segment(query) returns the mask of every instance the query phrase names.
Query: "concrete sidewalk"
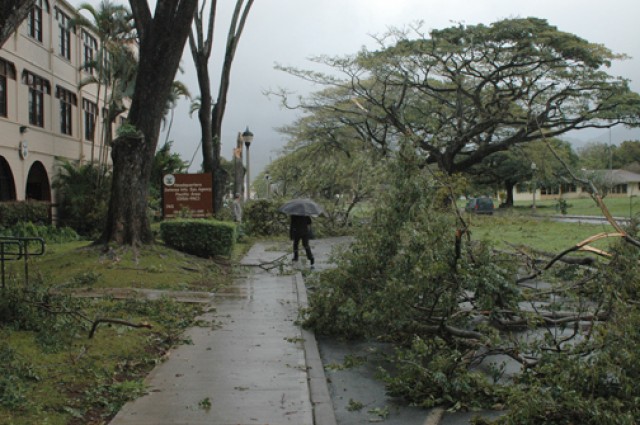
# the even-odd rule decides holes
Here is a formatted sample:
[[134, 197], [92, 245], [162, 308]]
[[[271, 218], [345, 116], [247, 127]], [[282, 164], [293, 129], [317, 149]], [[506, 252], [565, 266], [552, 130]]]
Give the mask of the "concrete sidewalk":
[[[214, 296], [207, 313], [200, 317], [200, 322], [207, 325], [190, 329], [185, 336], [193, 344], [180, 346], [173, 350], [168, 360], [155, 368], [147, 378], [148, 394], [124, 406], [110, 424], [115, 425], [228, 425], [261, 424], [332, 425], [336, 423], [314, 334], [302, 330], [296, 323], [299, 306], [306, 304], [306, 293], [300, 272], [286, 275], [278, 274], [278, 269], [269, 271], [257, 266], [281, 258], [288, 250], [288, 243], [257, 243], [241, 262], [248, 268], [247, 276], [236, 280], [232, 287]], [[327, 252], [316, 252], [317, 266], [321, 268]]]

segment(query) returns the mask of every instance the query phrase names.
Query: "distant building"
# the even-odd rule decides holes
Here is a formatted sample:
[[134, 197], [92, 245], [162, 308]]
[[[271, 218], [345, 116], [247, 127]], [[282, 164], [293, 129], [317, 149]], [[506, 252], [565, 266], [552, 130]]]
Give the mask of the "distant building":
[[35, 7], [13, 36], [0, 48], [0, 201], [33, 199], [53, 202], [52, 180], [56, 173], [56, 157], [82, 162], [93, 161], [107, 163], [110, 155], [107, 147], [102, 144], [102, 118], [104, 114], [99, 108], [106, 91], [103, 86], [98, 92], [98, 85], [92, 84], [80, 88], [80, 82], [90, 76], [90, 71], [82, 66], [97, 55], [98, 43], [95, 34], [84, 28], [69, 27], [69, 22], [78, 12], [65, 0], [36, 0]]
[[[613, 170], [583, 170], [582, 172], [585, 177], [591, 179], [595, 183], [597, 187], [604, 188], [607, 197], [629, 197], [640, 196], [640, 174], [621, 169], [615, 169]], [[587, 189], [573, 183], [564, 183], [551, 186], [541, 186], [537, 188], [536, 195], [536, 200], [558, 199], [561, 197], [567, 199], [589, 197]], [[533, 198], [533, 193], [529, 190], [531, 185], [521, 185], [520, 189], [517, 186], [513, 197], [515, 201], [531, 201]]]

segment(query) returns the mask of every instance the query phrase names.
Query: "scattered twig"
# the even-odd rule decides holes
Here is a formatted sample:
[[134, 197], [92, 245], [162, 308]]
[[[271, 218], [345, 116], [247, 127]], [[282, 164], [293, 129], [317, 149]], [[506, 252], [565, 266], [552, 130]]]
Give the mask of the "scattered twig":
[[284, 254], [276, 259], [268, 262], [264, 262], [257, 265], [259, 267], [266, 271], [269, 271], [273, 269], [281, 267], [284, 263], [285, 258], [286, 260], [287, 254]]
[[151, 329], [152, 325], [146, 322], [134, 323], [127, 321], [119, 319], [105, 318], [96, 318], [93, 323], [92, 328], [89, 334], [89, 339], [91, 339], [96, 331], [97, 327], [100, 323], [110, 323], [122, 325], [137, 328], [146, 328]]

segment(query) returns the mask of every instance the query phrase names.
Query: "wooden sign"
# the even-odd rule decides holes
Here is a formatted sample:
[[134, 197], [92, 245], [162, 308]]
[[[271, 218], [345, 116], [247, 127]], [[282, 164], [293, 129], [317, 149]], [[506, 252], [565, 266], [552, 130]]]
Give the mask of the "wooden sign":
[[202, 218], [213, 216], [212, 179], [211, 172], [201, 174], [168, 174], [163, 177], [163, 216], [165, 219], [179, 217]]

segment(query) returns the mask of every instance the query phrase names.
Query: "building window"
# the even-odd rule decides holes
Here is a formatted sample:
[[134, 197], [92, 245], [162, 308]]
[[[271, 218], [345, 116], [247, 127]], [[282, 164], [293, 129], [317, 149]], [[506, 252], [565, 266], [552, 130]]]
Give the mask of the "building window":
[[44, 127], [44, 94], [50, 95], [50, 85], [49, 81], [30, 72], [25, 70], [22, 75], [22, 82], [29, 86], [29, 124], [40, 127]]
[[85, 30], [82, 30], [82, 37], [84, 49], [84, 53], [83, 57], [84, 61], [83, 63], [83, 67], [85, 71], [90, 72], [91, 67], [95, 66], [94, 62], [95, 56], [97, 49], [97, 40]]
[[627, 184], [619, 184], [612, 187], [610, 193], [617, 194], [626, 194], [627, 192]]
[[84, 123], [84, 134], [85, 140], [92, 141], [94, 140], [98, 108], [96, 103], [94, 103], [86, 99], [83, 99]]
[[60, 130], [62, 134], [72, 135], [72, 124], [73, 106], [77, 106], [77, 98], [75, 94], [57, 85], [56, 90], [56, 96], [60, 101]]
[[0, 58], [0, 116], [7, 117], [8, 113], [7, 100], [7, 82], [9, 78], [15, 80], [16, 76], [15, 66], [11, 63]]
[[542, 195], [558, 195], [560, 192], [560, 187], [556, 185], [552, 186], [548, 186], [550, 187], [543, 186], [540, 188], [541, 194]]
[[28, 32], [29, 36], [35, 39], [40, 42], [42, 42], [42, 29], [43, 11], [43, 7], [42, 0], [37, 0], [34, 6], [30, 12], [28, 16], [27, 21]]
[[71, 59], [71, 35], [70, 18], [64, 13], [57, 8], [55, 9], [56, 15], [56, 19], [59, 25], [59, 52], [61, 56], [69, 60]]
[[561, 186], [561, 193], [575, 193], [577, 190], [577, 188], [575, 184], [571, 183], [562, 183]]

